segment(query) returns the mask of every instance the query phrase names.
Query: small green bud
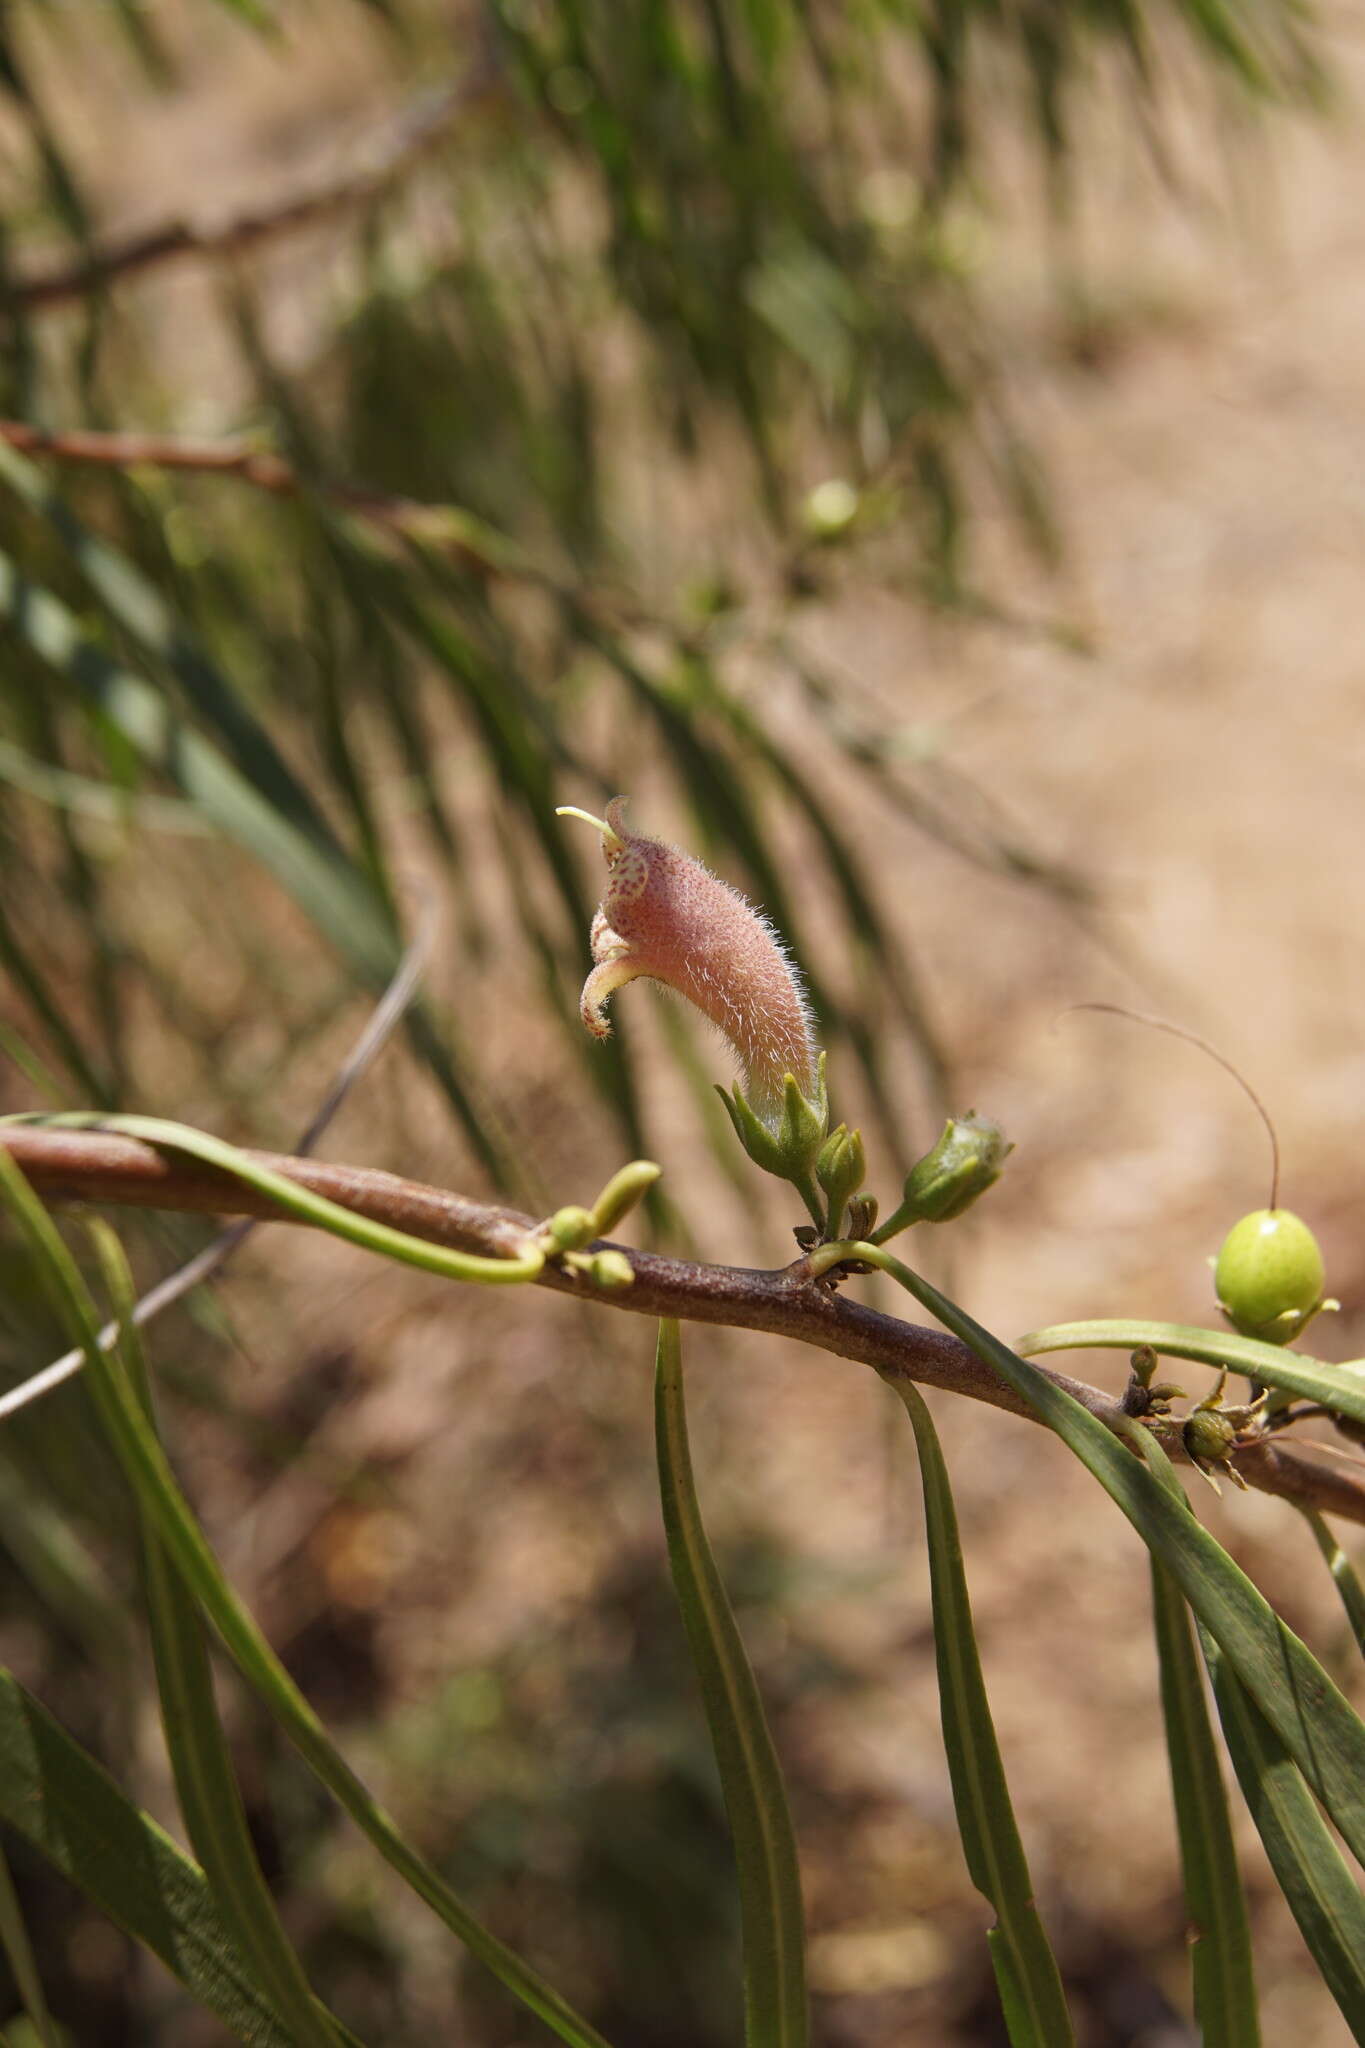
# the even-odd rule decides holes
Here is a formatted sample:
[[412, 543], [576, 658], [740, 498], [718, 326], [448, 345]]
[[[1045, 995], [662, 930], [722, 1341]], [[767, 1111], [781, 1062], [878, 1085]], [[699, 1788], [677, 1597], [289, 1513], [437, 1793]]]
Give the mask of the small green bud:
[[593, 1213], [582, 1206], [570, 1205], [562, 1208], [550, 1217], [544, 1228], [544, 1234], [555, 1251], [562, 1252], [581, 1250], [600, 1234]]
[[1130, 1354], [1130, 1366], [1133, 1377], [1145, 1388], [1150, 1386], [1159, 1356], [1151, 1345], [1140, 1345]]
[[598, 1196], [593, 1208], [594, 1236], [605, 1236], [640, 1200], [647, 1191], [661, 1176], [662, 1168], [652, 1161], [636, 1160], [628, 1164], [617, 1172]]
[[1235, 1224], [1224, 1241], [1215, 1264], [1215, 1287], [1221, 1310], [1239, 1333], [1274, 1344], [1290, 1344], [1324, 1305], [1325, 1267], [1316, 1238], [1300, 1218], [1285, 1209], [1254, 1211]]
[[605, 1249], [593, 1255], [588, 1270], [592, 1284], [609, 1291], [618, 1291], [633, 1285], [634, 1273], [629, 1260], [622, 1252], [612, 1249]]
[[1124, 1412], [1135, 1417], [1167, 1415], [1173, 1398], [1183, 1398], [1185, 1390], [1172, 1382], [1154, 1382], [1153, 1378], [1158, 1362], [1158, 1354], [1151, 1346], [1143, 1345], [1134, 1350], [1130, 1358], [1131, 1376], [1123, 1398]]
[[970, 1111], [965, 1117], [948, 1119], [937, 1145], [914, 1165], [905, 1182], [903, 1207], [896, 1214], [907, 1222], [927, 1221], [939, 1223], [957, 1218], [1000, 1177], [1006, 1157], [1015, 1148], [1005, 1140], [999, 1125]]
[[785, 1074], [780, 1111], [771, 1123], [759, 1117], [738, 1085], [730, 1092], [717, 1088], [743, 1150], [763, 1169], [793, 1183], [808, 1180], [826, 1135], [828, 1112], [824, 1081], [824, 1054], [820, 1055], [815, 1100], [805, 1096], [792, 1073]]
[[846, 1207], [863, 1183], [866, 1172], [866, 1157], [861, 1131], [850, 1131], [842, 1122], [825, 1141], [816, 1160], [816, 1179], [828, 1202], [829, 1230], [837, 1237]]

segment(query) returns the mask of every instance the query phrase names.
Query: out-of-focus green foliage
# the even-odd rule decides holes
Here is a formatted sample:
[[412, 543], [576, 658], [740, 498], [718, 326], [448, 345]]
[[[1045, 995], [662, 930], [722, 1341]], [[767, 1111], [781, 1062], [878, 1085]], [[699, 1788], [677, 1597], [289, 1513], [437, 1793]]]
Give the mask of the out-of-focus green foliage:
[[[1142, 149], [1176, 106], [1313, 101], [1323, 84], [1299, 0], [1047, 0], [1013, 9], [992, 0], [497, 0], [440, 12], [408, 1], [53, 8], [22, 0], [0, 21], [0, 93], [13, 166], [0, 257], [0, 417], [38, 427], [144, 437], [103, 462], [0, 448], [0, 956], [7, 1107], [92, 1105], [185, 1117], [257, 1144], [283, 1143], [339, 1014], [389, 974], [412, 916], [414, 874], [452, 906], [446, 966], [409, 1022], [418, 1107], [396, 1106], [392, 1145], [538, 1204], [537, 1145], [560, 1111], [537, 1092], [542, 1059], [576, 1064], [609, 1160], [656, 1151], [654, 1098], [627, 1020], [607, 1048], [589, 1043], [576, 1017], [596, 880], [554, 805], [638, 790], [641, 824], [691, 843], [762, 902], [800, 957], [833, 1059], [905, 1163], [954, 1103], [931, 977], [892, 934], [891, 891], [853, 817], [861, 791], [962, 859], [1088, 916], [1089, 880], [1058, 868], [949, 762], [913, 749], [886, 707], [814, 652], [804, 621], [820, 600], [874, 594], [1007, 617], [974, 547], [979, 515], [1002, 516], [1045, 575], [1064, 545], [992, 308], [997, 196], [1025, 164], [1060, 206], [1086, 167], [1085, 112], [1094, 91]], [[291, 1641], [291, 1669], [339, 1688], [441, 1870], [553, 1977], [618, 2038], [695, 2045], [729, 2037], [716, 1960], [736, 1946], [717, 1787], [663, 1651], [654, 1559], [626, 1559], [603, 1607], [605, 1650], [567, 1627], [543, 1650], [457, 1672], [435, 1704], [364, 1727], [379, 1623], [322, 1618]], [[132, 1651], [136, 1530], [84, 1387], [0, 1434], [0, 1542], [15, 1565], [9, 1610], [83, 1747], [131, 1757], [152, 1693]], [[293, 172], [262, 200], [261, 165], [244, 164], [259, 232], [222, 233], [232, 194], [145, 178], [145, 237], [105, 219], [98, 164], [78, 145], [82, 92], [193, 113], [197, 33], [265, 39], [310, 115], [331, 39], [365, 50], [386, 169], [346, 171], [308, 238], [286, 236]], [[375, 2040], [430, 2039], [429, 2011], [397, 2007], [430, 1951], [338, 1847], [321, 1795], [256, 1732], [227, 1727], [264, 1874], [308, 1870], [328, 1923], [289, 1930], [314, 1981]], [[230, 2022], [274, 2026], [200, 1875], [70, 1742], [11, 1685], [9, 1792], [27, 1814], [60, 1781], [148, 1873], [121, 1913]], [[181, 1404], [213, 1416], [263, 1491], [279, 1474], [316, 1487], [306, 1422], [346, 1363], [308, 1355], [269, 1416], [241, 1416], [195, 1364], [163, 1373]], [[45, 1979], [97, 2037], [179, 2040], [183, 2006], [149, 2006], [125, 1961], [85, 1973], [53, 1933], [72, 1905], [29, 1913]], [[9, 1379], [62, 1347], [29, 1264], [0, 1246], [0, 1353]], [[29, 1826], [30, 1839], [102, 1906], [118, 1905], [97, 1831]], [[727, 1171], [739, 1162], [685, 1023], [661, 1024]], [[491, 2043], [522, 2019], [491, 1980], [466, 1994]], [[328, 1469], [325, 1488], [348, 1505], [384, 1487], [359, 1461]], [[842, 1835], [860, 1819], [846, 1786], [823, 1819]], [[25, 1900], [51, 1901], [33, 1861], [17, 1869]], [[542, 1738], [546, 1686], [561, 1708], [552, 1754]], [[1312, 1854], [1316, 1919], [1336, 1897]]]
[[[791, 630], [809, 597], [861, 582], [973, 604], [972, 508], [1002, 503], [1044, 554], [1056, 540], [1034, 453], [1008, 400], [1005, 355], [982, 307], [998, 157], [1023, 143], [1056, 180], [1078, 172], [1071, 112], [1103, 77], [1138, 141], [1177, 92], [1225, 81], [1257, 98], [1308, 98], [1320, 85], [1307, 18], [1293, 0], [1035, 7], [707, 0], [504, 0], [450, 20], [412, 8], [280, 17], [302, 96], [317, 34], [367, 41], [393, 87], [389, 166], [327, 230], [350, 259], [342, 288], [316, 292], [287, 352], [277, 339], [290, 270], [222, 237], [191, 262], [218, 288], [178, 311], [172, 362], [144, 341], [159, 315], [157, 257], [104, 231], [90, 167], [62, 145], [62, 84], [92, 60], [61, 19], [12, 21], [0, 47], [0, 78], [28, 140], [28, 198], [2, 251], [11, 316], [0, 374], [0, 412], [52, 429], [217, 426], [261, 436], [295, 466], [298, 493], [275, 504], [243, 482], [128, 464], [37, 473], [12, 455], [0, 480], [0, 541], [8, 550], [0, 724], [4, 899], [0, 949], [36, 1052], [76, 1098], [170, 1107], [140, 1065], [129, 1014], [150, 1009], [185, 1048], [182, 1086], [246, 1102], [260, 1077], [220, 1053], [248, 1020], [202, 1016], [177, 943], [152, 927], [127, 879], [149, 860], [197, 902], [217, 958], [240, 963], [303, 1034], [297, 929], [263, 931], [257, 894], [222, 884], [254, 863], [305, 913], [313, 1017], [334, 948], [351, 974], [381, 976], [392, 957], [411, 852], [450, 877], [472, 982], [495, 965], [504, 900], [543, 997], [633, 1150], [648, 1150], [648, 1117], [627, 1046], [589, 1047], [572, 1021], [591, 895], [552, 803], [646, 784], [689, 836], [761, 900], [805, 961], [826, 1037], [849, 1046], [887, 1123], [905, 1110], [889, 1072], [910, 1052], [928, 1109], [943, 1105], [949, 1069], [919, 972], [886, 937], [884, 893], [812, 761], [831, 746], [950, 845], [1076, 907], [1086, 891], [884, 746], [883, 722], [815, 664]], [[482, 1168], [514, 1187], [508, 1094], [466, 1016], [418, 1014], [412, 1030]], [[91, 29], [101, 61], [177, 91], [177, 58], [136, 8]], [[91, 819], [90, 794], [120, 803], [121, 831]], [[236, 846], [198, 846], [179, 827], [197, 820]], [[194, 366], [211, 348], [220, 388], [197, 389]]]

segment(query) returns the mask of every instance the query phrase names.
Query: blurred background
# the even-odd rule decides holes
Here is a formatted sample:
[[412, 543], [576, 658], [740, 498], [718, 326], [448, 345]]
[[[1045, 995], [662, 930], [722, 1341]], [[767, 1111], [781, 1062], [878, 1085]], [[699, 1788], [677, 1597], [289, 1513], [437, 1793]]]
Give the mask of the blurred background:
[[[591, 1194], [630, 1155], [665, 1167], [639, 1240], [705, 1258], [776, 1266], [793, 1256], [791, 1203], [738, 1154], [711, 1090], [729, 1055], [647, 983], [617, 999], [606, 1049], [576, 1021], [602, 867], [594, 835], [553, 810], [629, 792], [637, 828], [687, 845], [765, 906], [808, 971], [839, 1117], [862, 1122], [884, 1203], [950, 1108], [999, 1116], [1019, 1148], [989, 1201], [911, 1254], [1001, 1335], [1087, 1315], [1213, 1319], [1208, 1253], [1269, 1187], [1264, 1133], [1226, 1078], [1189, 1048], [1067, 1005], [1127, 1002], [1208, 1033], [1267, 1097], [1285, 1148], [1284, 1198], [1320, 1232], [1343, 1311], [1319, 1342], [1340, 1358], [1365, 1351], [1359, 1218], [1365, 473], [1365, 16], [1283, 0], [931, 0], [487, 0], [17, 0], [0, 15], [0, 648], [0, 1097], [4, 1108], [117, 1105], [289, 1150], [429, 898], [440, 925], [424, 1006], [328, 1132], [326, 1153], [544, 1211]], [[165, 1320], [151, 1346], [176, 1461], [237, 1585], [358, 1767], [430, 1858], [611, 2037], [633, 2048], [719, 2048], [736, 2030], [737, 1922], [719, 1791], [667, 1576], [653, 1471], [649, 1326], [536, 1293], [462, 1293], [318, 1237], [262, 1232], [211, 1296]], [[916, 1477], [906, 1420], [868, 1371], [758, 1337], [698, 1329], [685, 1342], [701, 1494], [790, 1777], [808, 1898], [817, 2038], [829, 2048], [959, 2048], [1003, 2041], [978, 1901], [962, 1863], [941, 1748]], [[939, 1397], [987, 1674], [1029, 1858], [1089, 2048], [1190, 2044], [1184, 1923], [1140, 1544], [1065, 1452], [1026, 1424]], [[75, 1384], [0, 1430], [0, 1659], [173, 1828], [126, 1501]], [[261, 1854], [315, 1979], [365, 2039], [512, 2048], [537, 2032], [334, 1815], [254, 1707], [223, 1692]], [[16, 1846], [48, 1995], [83, 2043], [197, 2046], [222, 2038], [151, 1963]], [[1341, 1620], [1291, 1511], [1256, 1494], [1201, 1502], [1219, 1536], [1348, 1684]], [[1326, 2048], [1345, 2036], [1248, 1835], [1266, 2038]], [[0, 1248], [2, 1373], [14, 1382], [63, 1348], [12, 1248]], [[148, 1281], [208, 1234], [193, 1219], [136, 1219], [124, 1234]], [[1116, 1386], [1114, 1355], [1063, 1362]]]

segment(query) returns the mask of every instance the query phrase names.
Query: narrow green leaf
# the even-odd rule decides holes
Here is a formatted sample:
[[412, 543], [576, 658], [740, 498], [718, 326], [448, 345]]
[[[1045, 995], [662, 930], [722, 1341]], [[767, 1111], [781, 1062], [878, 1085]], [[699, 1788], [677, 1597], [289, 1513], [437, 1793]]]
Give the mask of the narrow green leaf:
[[1200, 1636], [1233, 1766], [1277, 1880], [1317, 1966], [1339, 2006], [1355, 2041], [1365, 2045], [1365, 1901], [1287, 1749], [1237, 1678], [1210, 1633], [1200, 1625]]
[[0, 1455], [0, 1546], [40, 1600], [49, 1628], [65, 1632], [109, 1672], [124, 1669], [130, 1649], [130, 1632], [123, 1602], [98, 1558], [93, 1554], [52, 1495], [30, 1471], [17, 1444]]
[[1023, 1357], [1070, 1349], [1107, 1348], [1131, 1350], [1148, 1345], [1160, 1355], [1199, 1362], [1216, 1368], [1227, 1367], [1261, 1383], [1300, 1395], [1365, 1424], [1365, 1371], [1357, 1361], [1344, 1365], [1319, 1361], [1234, 1333], [1157, 1322], [1104, 1319], [1053, 1326], [1027, 1335], [1018, 1342], [1017, 1351]]
[[1365, 1591], [1349, 1557], [1317, 1510], [1305, 1507], [1300, 1510], [1311, 1529], [1321, 1554], [1328, 1565], [1345, 1609], [1358, 1646], [1365, 1652]]
[[1260, 2039], [1250, 1934], [1227, 1802], [1187, 1606], [1166, 1568], [1153, 1557], [1151, 1571], [1162, 1702], [1190, 1929], [1194, 2006], [1204, 2048], [1255, 2048]]
[[747, 2048], [804, 2048], [808, 2035], [803, 1919], [797, 1852], [783, 1779], [756, 1684], [705, 1533], [695, 1488], [687, 1432], [679, 1327], [675, 1320], [660, 1321], [656, 1360], [655, 1429], [662, 1507], [674, 1585], [700, 1685], [730, 1821], [740, 1893], [743, 1927]]
[[177, 1150], [218, 1169], [277, 1201], [283, 1214], [313, 1224], [358, 1246], [452, 1279], [483, 1284], [511, 1284], [535, 1278], [544, 1264], [543, 1254], [529, 1242], [520, 1255], [504, 1259], [460, 1252], [428, 1242], [367, 1218], [315, 1194], [261, 1164], [251, 1156], [210, 1135], [164, 1119], [78, 1112], [57, 1114], [27, 1113], [0, 1119], [0, 1130], [7, 1123], [95, 1129], [118, 1133]]
[[924, 1498], [942, 1725], [959, 1828], [971, 1878], [997, 1915], [997, 1926], [990, 1931], [990, 1947], [1011, 2042], [1018, 2048], [1063, 2048], [1075, 2039], [1057, 1966], [1035, 1905], [1031, 1879], [1014, 1817], [980, 1665], [956, 1517], [947, 1471], [928, 1407], [911, 1383], [897, 1380], [892, 1386], [908, 1411], [917, 1441]]
[[61, 2033], [54, 2024], [46, 1999], [21, 1906], [5, 1856], [0, 1849], [0, 1940], [24, 2009], [40, 2048], [63, 2048]]
[[[313, 1995], [301, 1963], [285, 1933], [256, 1856], [218, 1713], [204, 1632], [193, 1597], [171, 1565], [148, 1512], [139, 1499], [143, 1538], [145, 1586], [164, 1732], [185, 1825], [229, 1931], [256, 1974], [263, 1992], [303, 2048], [337, 2048], [339, 2033]], [[140, 1405], [149, 1431], [156, 1433], [151, 1391], [134, 1319], [135, 1293], [121, 1246], [107, 1224], [95, 1223], [95, 1243], [121, 1332], [109, 1370], [123, 1372], [126, 1392]]]
[[74, 614], [53, 593], [23, 577], [9, 558], [0, 554], [0, 612], [47, 666], [68, 679], [154, 767], [168, 775], [203, 816], [267, 867], [341, 951], [371, 979], [391, 972], [396, 948], [378, 907], [342, 854], [312, 837], [173, 709], [162, 690], [123, 667], [83, 631]]
[[222, 1922], [203, 1873], [12, 1676], [0, 1667], [0, 1817], [121, 1928], [153, 1952], [195, 1998], [252, 2048], [293, 2048], [292, 2039], [269, 2008]]
[[109, 617], [143, 653], [170, 670], [180, 684], [185, 699], [224, 743], [242, 775], [273, 811], [322, 848], [343, 856], [314, 803], [250, 708], [177, 619], [158, 590], [133, 563], [82, 525], [42, 469], [9, 445], [0, 443], [0, 484], [45, 519]]
[[1235, 1672], [1283, 1741], [1355, 1855], [1365, 1861], [1365, 1726], [1304, 1644], [1276, 1615], [1257, 1588], [1190, 1513], [1100, 1420], [901, 1262], [877, 1247], [860, 1243], [825, 1249], [818, 1262], [827, 1268], [837, 1255], [869, 1261], [887, 1271], [1006, 1382], [1087, 1466], [1131, 1522], [1154, 1555], [1168, 1567], [1198, 1618], [1206, 1625]]
[[116, 1099], [110, 1075], [100, 1073], [93, 1065], [70, 1022], [67, 1007], [15, 930], [4, 906], [0, 902], [0, 964], [16, 988], [24, 995], [52, 1044], [87, 1099], [98, 1102]]
[[184, 801], [151, 794], [133, 794], [112, 783], [49, 765], [5, 740], [0, 743], [0, 780], [50, 806], [116, 826], [134, 826], [192, 837], [207, 836], [213, 830], [205, 818]]
[[[263, 788], [175, 711], [163, 690], [116, 662], [52, 592], [27, 580], [9, 557], [0, 552], [0, 620], [8, 620], [40, 661], [67, 681], [145, 761], [172, 780], [204, 818], [269, 871], [365, 983], [382, 988], [394, 973], [403, 949], [389, 913], [358, 869], [328, 835], [316, 833], [291, 802], [276, 803], [269, 775]], [[407, 1031], [451, 1103], [477, 1155], [500, 1185], [516, 1182], [511, 1164], [477, 1113], [429, 1009], [419, 1002], [408, 1012]], [[259, 774], [267, 773], [258, 754], [247, 748], [246, 757]]]
[[573, 2048], [607, 2048], [603, 2039], [531, 1966], [482, 1926], [434, 1868], [411, 1847], [331, 1741], [318, 1718], [232, 1590], [137, 1402], [100, 1348], [98, 1322], [80, 1276], [58, 1231], [4, 1147], [0, 1144], [0, 1189], [33, 1253], [56, 1308], [86, 1355], [88, 1382], [127, 1477], [173, 1561], [242, 1672], [287, 1733], [309, 1767], [402, 1878], [511, 1992]]

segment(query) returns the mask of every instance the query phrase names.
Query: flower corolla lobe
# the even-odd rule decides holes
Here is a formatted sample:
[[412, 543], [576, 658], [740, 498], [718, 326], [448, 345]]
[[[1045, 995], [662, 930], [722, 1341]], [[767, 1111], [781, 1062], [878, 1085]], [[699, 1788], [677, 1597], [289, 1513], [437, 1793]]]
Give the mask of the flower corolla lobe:
[[737, 891], [684, 851], [632, 832], [625, 820], [625, 798], [608, 804], [603, 842], [609, 873], [591, 935], [594, 966], [583, 988], [581, 1012], [585, 1027], [600, 1039], [611, 1034], [604, 1007], [612, 992], [642, 976], [666, 984], [695, 1006], [729, 1039], [740, 1060], [753, 1107], [765, 1123], [774, 1124], [782, 1111], [785, 1075], [791, 1074], [804, 1094], [814, 1095], [818, 1080], [817, 1053], [809, 1010], [795, 969], [767, 920]]

